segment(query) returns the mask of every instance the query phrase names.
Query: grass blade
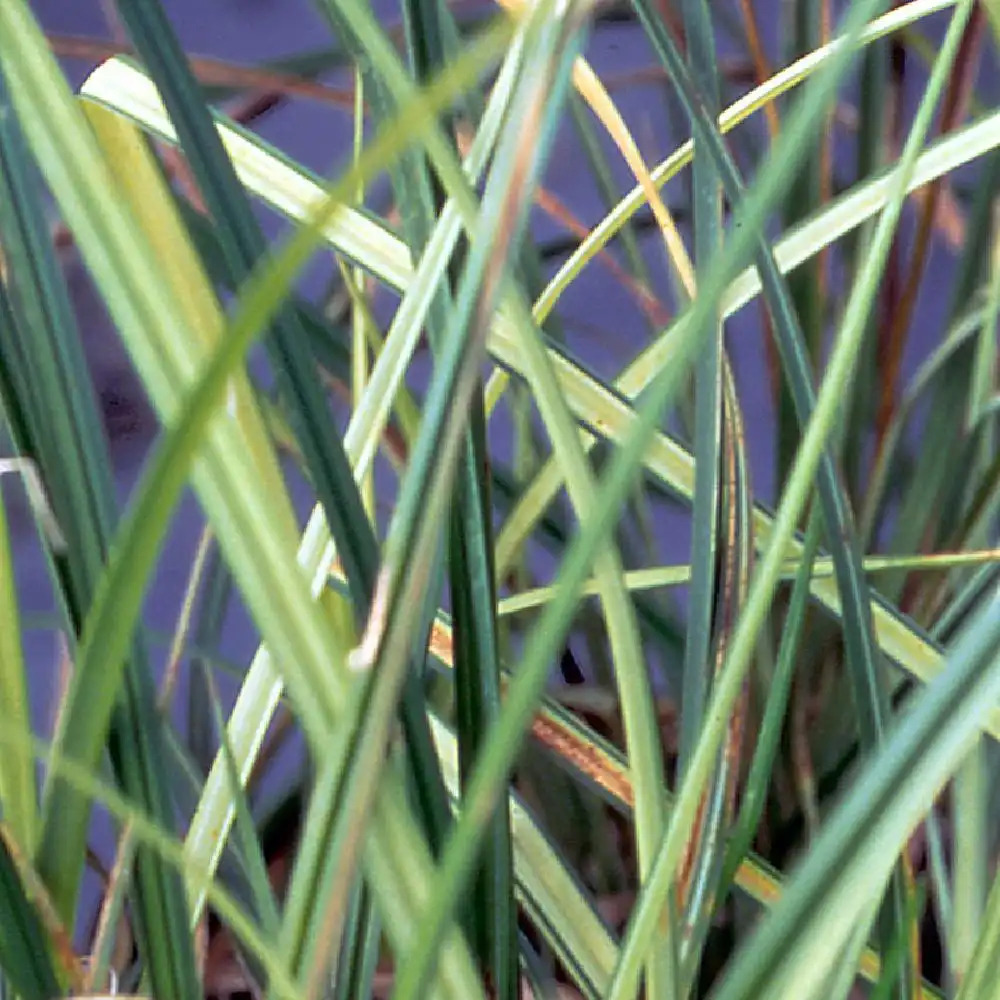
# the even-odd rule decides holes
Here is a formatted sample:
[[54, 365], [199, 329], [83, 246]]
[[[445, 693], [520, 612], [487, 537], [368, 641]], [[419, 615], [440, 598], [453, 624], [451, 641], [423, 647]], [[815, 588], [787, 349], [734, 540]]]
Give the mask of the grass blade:
[[[10, 539], [4, 505], [0, 498], [0, 621], [7, 622], [7, 627], [0, 631], [0, 703], [3, 707], [5, 725], [26, 738], [32, 733], [28, 695], [27, 678], [21, 643], [19, 610]], [[38, 829], [38, 808], [35, 772], [31, 762], [12, 755], [2, 755], [0, 759], [0, 808], [10, 835], [27, 853], [33, 851]]]

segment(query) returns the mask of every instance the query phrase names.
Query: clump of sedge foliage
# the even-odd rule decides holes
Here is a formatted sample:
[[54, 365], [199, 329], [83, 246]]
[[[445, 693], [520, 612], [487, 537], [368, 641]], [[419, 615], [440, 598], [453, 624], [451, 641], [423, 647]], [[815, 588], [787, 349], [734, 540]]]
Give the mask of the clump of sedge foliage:
[[[0, 16], [0, 388], [9, 470], [21, 474], [30, 496], [66, 662], [54, 712], [37, 704], [52, 669], [21, 646], [36, 609], [21, 606], [7, 522], [0, 523], [0, 968], [4, 995], [36, 1000], [115, 989], [171, 1000], [242, 993], [278, 998], [757, 997], [995, 997], [1000, 955], [1000, 884], [995, 877], [1000, 680], [997, 316], [1000, 309], [1000, 113], [989, 98], [1000, 17], [995, 1], [749, 3], [502, 0], [502, 8], [404, 0], [389, 27], [364, 0], [314, 0], [330, 35], [323, 52], [247, 68], [186, 56], [158, 0], [114, 4], [131, 53], [104, 61], [74, 95], [25, 0], [3, 0]], [[70, 252], [84, 262], [159, 422], [139, 480], [123, 505], [61, 260]], [[255, 134], [257, 121], [292, 101], [318, 101], [355, 136], [329, 180], [318, 178]], [[174, 552], [164, 540], [185, 489], [198, 498], [202, 533], [175, 631], [165, 639], [144, 620], [144, 594]], [[594, 70], [609, 31], [646, 64], [639, 75]], [[226, 654], [233, 619], [261, 645], [250, 659]], [[299, 280], [307, 264], [328, 279], [321, 295]]]

